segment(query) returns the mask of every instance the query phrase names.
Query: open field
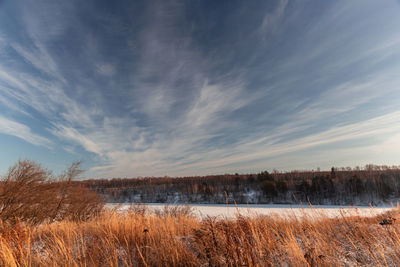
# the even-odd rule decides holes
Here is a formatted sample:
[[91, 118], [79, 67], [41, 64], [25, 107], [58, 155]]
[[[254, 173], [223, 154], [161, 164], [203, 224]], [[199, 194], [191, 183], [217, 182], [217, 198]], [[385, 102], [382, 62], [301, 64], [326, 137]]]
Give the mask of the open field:
[[211, 217], [202, 219], [192, 215], [188, 208], [169, 207], [155, 214], [147, 214], [145, 206], [136, 206], [122, 213], [107, 211], [85, 222], [62, 221], [57, 223], [29, 226], [21, 224], [12, 227], [1, 225], [0, 250], [0, 266], [7, 266], [349, 266], [389, 266], [400, 265], [400, 225], [395, 224], [382, 226], [378, 223], [388, 216], [395, 217], [399, 210], [394, 209], [385, 214], [369, 217], [354, 216], [348, 217], [332, 218], [316, 213], [311, 217], [306, 216], [301, 219], [259, 216], [251, 217], [238, 216], [234, 218], [219, 219]]

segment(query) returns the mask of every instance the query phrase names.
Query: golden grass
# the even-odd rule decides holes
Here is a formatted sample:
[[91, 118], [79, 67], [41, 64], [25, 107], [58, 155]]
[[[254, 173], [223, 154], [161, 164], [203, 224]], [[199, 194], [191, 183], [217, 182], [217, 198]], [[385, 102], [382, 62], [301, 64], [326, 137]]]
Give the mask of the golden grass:
[[[400, 225], [379, 226], [384, 215], [372, 218], [354, 217], [346, 217], [330, 219], [321, 215], [317, 218], [290, 219], [261, 217], [248, 218], [239, 216], [234, 219], [207, 218], [202, 220], [196, 217], [177, 212], [173, 213], [151, 214], [135, 211], [119, 212], [107, 211], [97, 217], [85, 222], [64, 221], [36, 226], [20, 225], [13, 226], [1, 225], [0, 248], [0, 266], [349, 266], [400, 266]], [[397, 208], [390, 215], [395, 216]]]

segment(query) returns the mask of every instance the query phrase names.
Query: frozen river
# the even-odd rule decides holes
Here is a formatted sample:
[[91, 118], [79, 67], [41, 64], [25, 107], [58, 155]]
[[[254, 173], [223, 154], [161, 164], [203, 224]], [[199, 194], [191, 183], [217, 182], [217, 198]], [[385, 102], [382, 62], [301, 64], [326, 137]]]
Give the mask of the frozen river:
[[[314, 218], [321, 216], [321, 215], [330, 217], [355, 216], [374, 216], [392, 209], [390, 205], [378, 207], [360, 206], [351, 206], [318, 205], [314, 206], [304, 205], [274, 204], [243, 204], [233, 205], [227, 204], [190, 204], [195, 215], [203, 218], [209, 216], [215, 217], [214, 216], [231, 218], [235, 216], [239, 213], [245, 216], [254, 216], [259, 215], [278, 216], [286, 218], [298, 218], [309, 217]], [[132, 205], [128, 204], [107, 204], [107, 207], [111, 208], [115, 208], [119, 211], [127, 210]], [[162, 210], [168, 204], [152, 203], [146, 205], [151, 210]], [[171, 207], [183, 205], [169, 204]]]

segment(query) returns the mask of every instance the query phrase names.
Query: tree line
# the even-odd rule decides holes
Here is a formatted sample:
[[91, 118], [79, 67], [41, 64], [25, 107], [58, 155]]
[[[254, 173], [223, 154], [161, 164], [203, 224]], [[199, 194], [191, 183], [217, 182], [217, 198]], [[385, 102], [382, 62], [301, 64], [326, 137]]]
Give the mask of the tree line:
[[299, 171], [283, 172], [275, 171], [271, 172], [265, 171], [253, 174], [230, 174], [206, 176], [182, 177], [173, 178], [169, 177], [121, 178], [107, 179], [92, 179], [75, 182], [91, 189], [103, 196], [109, 202], [131, 202], [184, 203], [235, 203], [239, 204], [272, 203], [292, 204], [299, 203], [352, 205], [359, 204], [377, 204], [391, 201], [400, 198], [400, 166], [382, 166], [369, 164], [363, 167], [349, 168], [351, 167], [339, 168], [333, 167], [328, 171]]

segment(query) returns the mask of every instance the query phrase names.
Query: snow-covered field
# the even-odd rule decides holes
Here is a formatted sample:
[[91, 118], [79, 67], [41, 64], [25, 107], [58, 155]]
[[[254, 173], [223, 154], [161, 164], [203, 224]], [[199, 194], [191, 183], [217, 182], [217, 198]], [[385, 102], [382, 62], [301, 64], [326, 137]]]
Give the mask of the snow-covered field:
[[[315, 206], [303, 205], [271, 204], [233, 205], [211, 204], [190, 204], [194, 214], [202, 218], [209, 216], [214, 217], [214, 216], [230, 218], [234, 217], [239, 213], [245, 216], [265, 215], [272, 216], [279, 216], [285, 218], [296, 218], [300, 219], [305, 217], [316, 218], [322, 215], [329, 217], [355, 216], [355, 215], [368, 217], [377, 215], [393, 208], [390, 205], [378, 207], [358, 206], [354, 206], [348, 207], [344, 206], [322, 205]], [[115, 208], [119, 211], [129, 210], [130, 204], [107, 204], [107, 207], [111, 208]], [[151, 210], [162, 210], [167, 204], [151, 203], [146, 206]], [[172, 204], [168, 205], [172, 207], [180, 205]]]

